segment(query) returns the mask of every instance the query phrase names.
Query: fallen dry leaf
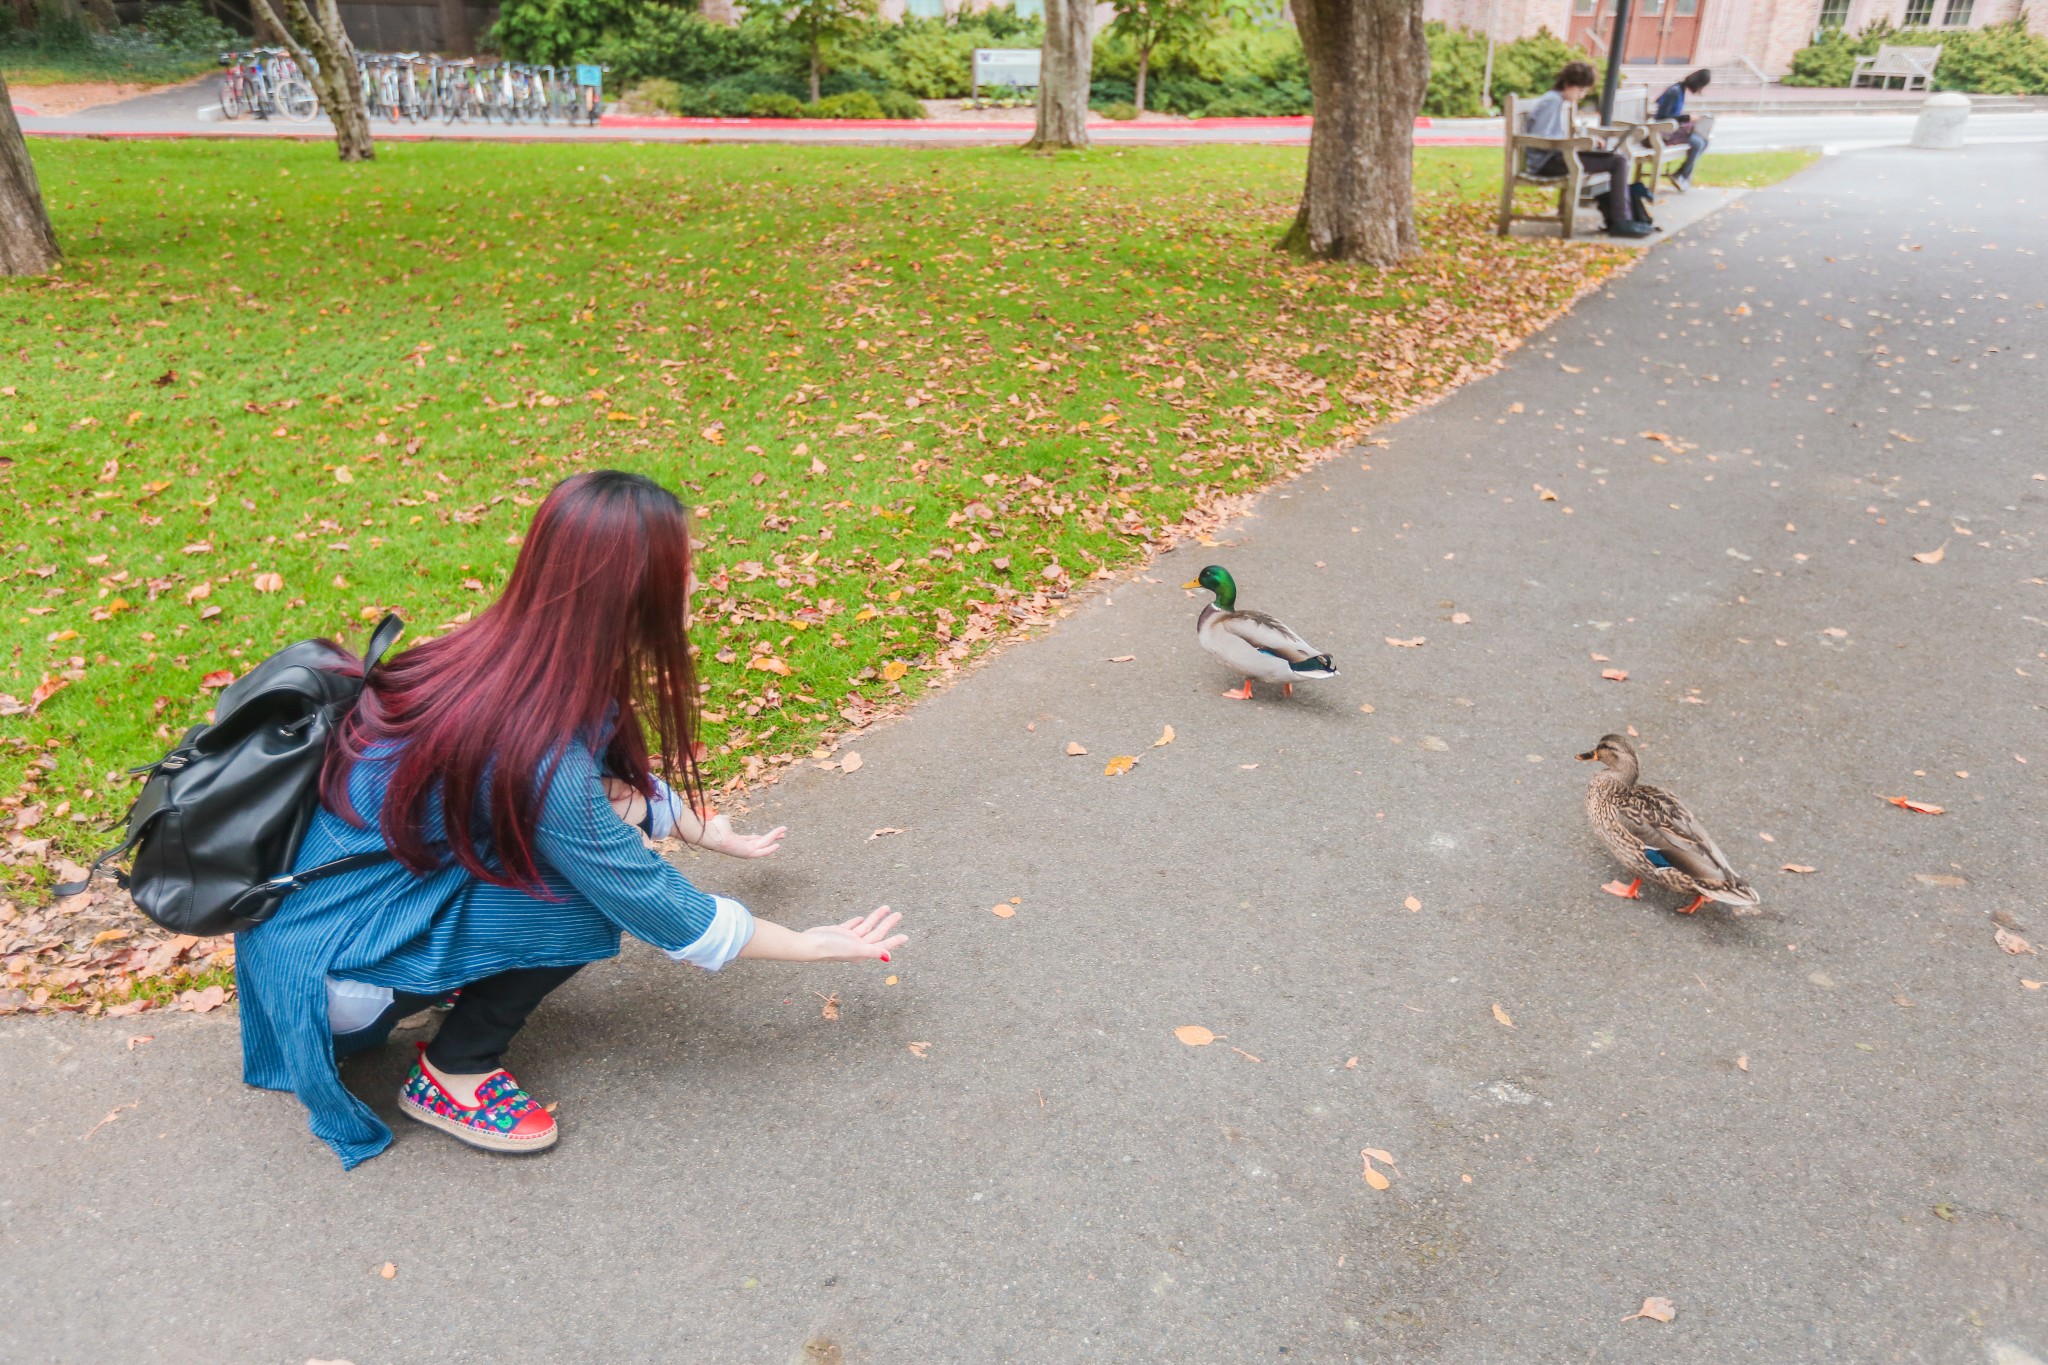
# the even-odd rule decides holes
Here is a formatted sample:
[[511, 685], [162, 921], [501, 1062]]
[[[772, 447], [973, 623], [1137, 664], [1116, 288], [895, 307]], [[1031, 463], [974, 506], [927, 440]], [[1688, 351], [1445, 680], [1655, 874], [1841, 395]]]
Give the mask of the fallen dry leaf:
[[1104, 769], [1105, 776], [1113, 777], [1128, 773], [1134, 766], [1137, 761], [1136, 756], [1126, 755], [1119, 755], [1111, 759]]
[[908, 832], [907, 828], [889, 827], [883, 827], [875, 830], [868, 837], [870, 841], [884, 837]]
[[386, 1262], [380, 1268], [378, 1272], [383, 1279], [390, 1280], [395, 1279], [397, 1272], [397, 1268], [394, 1263]]
[[1363, 713], [1371, 714], [1375, 712], [1376, 708], [1370, 703], [1361, 703], [1359, 710]]
[[1468, 613], [1462, 612], [1454, 612], [1450, 618], [1451, 623], [1455, 625], [1462, 625], [1469, 624], [1472, 619]]
[[864, 763], [858, 752], [847, 752], [838, 764], [838, 769], [843, 773], [851, 773], [860, 769]]
[[284, 580], [281, 574], [274, 572], [264, 572], [254, 575], [251, 581], [252, 588], [259, 593], [270, 593], [282, 590], [284, 586]]
[[1114, 663], [1121, 663], [1134, 661], [1135, 655], [1123, 655], [1121, 656], [1110, 656], [1107, 661]]
[[925, 1057], [927, 1050], [933, 1045], [928, 1041], [912, 1041], [907, 1044], [907, 1049], [920, 1058]]
[[1784, 872], [1798, 874], [1811, 874], [1816, 871], [1815, 867], [1793, 863], [1783, 864], [1780, 870]]
[[1508, 1029], [1515, 1030], [1516, 1026], [1508, 1012], [1499, 1003], [1493, 1003], [1492, 1008], [1492, 1013], [1497, 1022]]
[[1404, 908], [1411, 912], [1415, 912], [1421, 910], [1421, 902], [1414, 896], [1410, 895], [1403, 900]]
[[235, 675], [232, 670], [223, 669], [207, 673], [201, 678], [200, 685], [201, 689], [214, 689], [226, 687], [235, 680]]
[[1356, 1069], [1358, 1064], [1359, 1058], [1354, 1055], [1343, 1064], [1346, 1069]]
[[1660, 1297], [1647, 1297], [1637, 1312], [1620, 1320], [1625, 1322], [1641, 1318], [1667, 1324], [1674, 1319], [1676, 1311], [1672, 1300]]
[[2014, 955], [2034, 954], [2038, 956], [2038, 951], [2022, 936], [2001, 926], [1995, 926], [1994, 937], [1997, 946], [2007, 953]]
[[1938, 564], [1944, 560], [1946, 546], [1948, 542], [1944, 541], [1940, 547], [1928, 552], [1915, 553], [1911, 557], [1914, 561], [1928, 565]]
[[1839, 628], [1831, 627], [1829, 628], [1824, 628], [1821, 633], [1831, 638], [1842, 639], [1847, 637], [1848, 633], [1845, 629]]
[[1089, 751], [1083, 746], [1077, 742], [1069, 741], [1065, 748], [1065, 753], [1069, 756], [1085, 756]]
[[991, 907], [991, 913], [1000, 918], [1010, 918], [1016, 914], [1016, 906], [1006, 903], [1002, 903]]
[[1174, 1031], [1175, 1037], [1184, 1044], [1193, 1047], [1206, 1046], [1216, 1040], [1216, 1035], [1206, 1027], [1195, 1025], [1178, 1026]]
[[1252, 1062], [1257, 1063], [1262, 1062], [1262, 1059], [1241, 1048], [1232, 1046], [1230, 1050]]
[[1363, 1171], [1363, 1178], [1370, 1187], [1379, 1191], [1385, 1191], [1390, 1189], [1391, 1183], [1387, 1176], [1376, 1169], [1372, 1164], [1370, 1157], [1365, 1157]]
[[117, 1120], [124, 1111], [136, 1108], [140, 1102], [132, 1102], [122, 1105], [118, 1105], [108, 1111], [106, 1115], [81, 1136], [81, 1141], [87, 1140], [103, 1127]]
[[1735, 1060], [1735, 1064], [1738, 1069], [1746, 1073], [1749, 1071], [1749, 1060], [1746, 1055], [1740, 1055]]
[[1626, 681], [1629, 675], [1626, 670], [1613, 668], [1603, 669], [1600, 676], [1605, 680], [1620, 682]]
[[822, 1018], [828, 1021], [837, 1021], [840, 1016], [841, 1001], [836, 992], [828, 995], [813, 991], [823, 1002], [821, 1012]]
[[155, 1035], [136, 1035], [127, 1039], [127, 1050], [132, 1051], [139, 1046], [155, 1041]]
[[1880, 799], [1906, 810], [1933, 815], [1945, 814], [1943, 807], [1920, 802], [1903, 796], [1884, 796], [1880, 793]]
[[2031, 990], [2039, 990], [2048, 984], [2043, 982], [2030, 979], [2022, 978], [2021, 983], [2024, 988]]
[[1162, 735], [1154, 741], [1151, 747], [1160, 747], [1171, 744], [1175, 741], [1176, 736], [1173, 728], [1170, 724], [1164, 726]]
[[881, 676], [885, 681], [894, 682], [899, 680], [908, 673], [908, 665], [902, 661], [892, 660], [885, 664], [881, 671]]
[[1417, 636], [1409, 639], [1402, 639], [1394, 637], [1384, 637], [1386, 643], [1391, 646], [1406, 648], [1418, 648], [1426, 644], [1426, 637]]

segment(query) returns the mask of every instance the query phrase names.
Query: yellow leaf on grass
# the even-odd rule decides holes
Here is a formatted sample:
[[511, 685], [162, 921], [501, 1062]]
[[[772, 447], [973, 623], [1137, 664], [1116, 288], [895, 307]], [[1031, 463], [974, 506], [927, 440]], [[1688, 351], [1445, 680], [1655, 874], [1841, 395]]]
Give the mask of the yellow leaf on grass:
[[885, 664], [881, 671], [881, 676], [885, 681], [892, 682], [898, 681], [908, 673], [908, 664], [898, 660], [892, 660]]
[[750, 660], [747, 666], [749, 669], [766, 671], [782, 676], [790, 676], [793, 670], [787, 663], [771, 655], [760, 655]]
[[1184, 1044], [1193, 1047], [1206, 1046], [1215, 1041], [1216, 1035], [1206, 1027], [1195, 1025], [1178, 1026], [1174, 1031], [1175, 1037]]
[[1151, 747], [1160, 747], [1174, 743], [1176, 736], [1173, 728], [1170, 724], [1164, 726], [1162, 735], [1154, 741]]
[[1104, 769], [1105, 776], [1113, 777], [1127, 773], [1133, 768], [1137, 760], [1135, 756], [1127, 755], [1120, 755], [1111, 759]]
[[1493, 1017], [1503, 1026], [1515, 1030], [1516, 1026], [1508, 1012], [1498, 1003], [1493, 1003], [1492, 1008]]

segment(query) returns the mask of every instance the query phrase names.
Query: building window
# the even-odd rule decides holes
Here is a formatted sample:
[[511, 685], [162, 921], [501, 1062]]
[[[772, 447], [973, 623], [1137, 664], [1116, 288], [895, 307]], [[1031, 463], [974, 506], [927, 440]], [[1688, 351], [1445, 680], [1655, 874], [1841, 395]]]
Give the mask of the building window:
[[1819, 14], [1818, 25], [1821, 30], [1839, 30], [1846, 24], [1851, 0], [1823, 0]]
[[911, 16], [921, 18], [944, 18], [944, 0], [907, 0], [906, 11]]
[[1676, 0], [1674, 7], [1675, 14], [1680, 17], [1694, 17], [1697, 13], [1698, 0]]
[[1932, 21], [1934, 0], [1908, 0], [1903, 19], [1903, 27], [1908, 28], [1922, 28], [1930, 26]]
[[1652, 18], [1659, 17], [1662, 12], [1662, 0], [1638, 0], [1636, 13], [1639, 17]]
[[1948, 0], [1944, 15], [1944, 26], [1954, 28], [1967, 28], [1970, 24], [1974, 0]]
[[1579, 16], [1589, 16], [1594, 13], [1595, 5], [1595, 0], [1573, 0], [1572, 13]]

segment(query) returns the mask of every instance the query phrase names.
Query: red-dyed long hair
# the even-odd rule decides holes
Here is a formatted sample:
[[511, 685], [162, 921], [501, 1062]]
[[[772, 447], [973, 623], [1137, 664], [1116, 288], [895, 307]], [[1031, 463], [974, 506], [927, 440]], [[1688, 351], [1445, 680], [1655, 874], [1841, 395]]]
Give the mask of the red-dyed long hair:
[[559, 752], [575, 742], [600, 753], [608, 771], [650, 797], [655, 758], [668, 780], [701, 806], [701, 780], [694, 759], [697, 691], [686, 636], [690, 538], [686, 509], [674, 494], [646, 477], [614, 470], [575, 475], [555, 486], [538, 508], [503, 593], [483, 614], [450, 634], [424, 642], [374, 670], [352, 715], [334, 734], [323, 769], [322, 802], [360, 828], [364, 826], [347, 793], [351, 771], [374, 747], [400, 746], [378, 823], [388, 845], [405, 866], [422, 874], [444, 861], [426, 837], [430, 801], [439, 797], [450, 853], [471, 874], [499, 885], [535, 892], [542, 887], [534, 850], [535, 828]]

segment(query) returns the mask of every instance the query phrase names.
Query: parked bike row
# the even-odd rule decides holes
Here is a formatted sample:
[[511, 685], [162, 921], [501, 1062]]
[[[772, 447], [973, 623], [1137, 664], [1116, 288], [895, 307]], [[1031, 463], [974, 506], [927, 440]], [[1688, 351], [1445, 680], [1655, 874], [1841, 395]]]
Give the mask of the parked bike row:
[[[558, 66], [448, 59], [417, 53], [358, 53], [355, 63], [369, 117], [397, 122], [495, 120], [507, 123], [597, 123], [601, 114], [603, 66], [588, 64]], [[317, 91], [287, 50], [270, 48], [221, 55], [225, 76], [220, 103], [225, 119], [282, 117], [298, 122], [308, 122], [321, 110]]]

